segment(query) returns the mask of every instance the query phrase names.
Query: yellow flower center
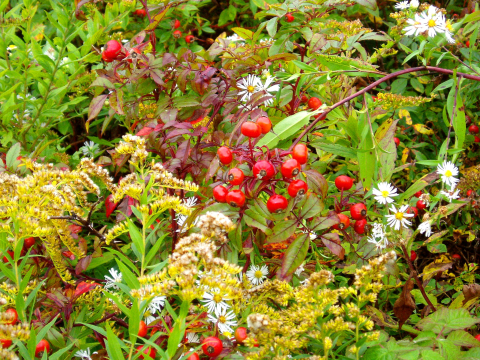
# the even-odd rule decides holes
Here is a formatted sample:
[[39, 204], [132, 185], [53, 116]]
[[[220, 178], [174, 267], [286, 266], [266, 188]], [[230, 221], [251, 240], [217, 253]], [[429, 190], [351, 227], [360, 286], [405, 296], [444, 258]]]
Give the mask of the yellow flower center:
[[453, 27], [451, 23], [448, 21], [447, 20], [446, 25], [447, 30], [448, 30], [452, 32], [453, 31]]
[[447, 177], [451, 177], [452, 176], [452, 172], [450, 170], [446, 170], [445, 175]]
[[404, 213], [400, 212], [398, 212], [395, 214], [395, 218], [398, 220], [402, 220], [404, 216]]
[[253, 93], [255, 89], [255, 87], [251, 85], [247, 87], [247, 91], [251, 93]]
[[217, 303], [220, 303], [222, 300], [222, 296], [219, 294], [215, 294], [213, 297], [213, 301]]
[[254, 273], [254, 277], [258, 279], [262, 278], [263, 277], [263, 273], [259, 270], [258, 270]]
[[435, 20], [432, 19], [428, 21], [428, 26], [431, 27], [435, 27], [436, 25], [436, 24]]
[[382, 195], [385, 199], [386, 198], [389, 196], [389, 191], [382, 191]]
[[218, 319], [218, 321], [222, 323], [226, 323], [227, 320], [225, 316], [221, 315], [223, 316], [219, 316]]

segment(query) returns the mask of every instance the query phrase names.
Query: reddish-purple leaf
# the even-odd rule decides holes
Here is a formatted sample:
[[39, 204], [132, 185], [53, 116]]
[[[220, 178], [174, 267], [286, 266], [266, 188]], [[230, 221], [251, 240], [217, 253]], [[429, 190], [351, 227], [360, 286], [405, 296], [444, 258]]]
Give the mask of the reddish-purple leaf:
[[91, 262], [92, 259], [92, 255], [89, 255], [79, 260], [76, 266], [75, 271], [75, 272], [77, 276], [86, 271]]
[[302, 234], [293, 241], [289, 246], [284, 255], [281, 266], [277, 272], [277, 277], [282, 280], [285, 280], [292, 275], [295, 270], [299, 267], [304, 260], [307, 254], [309, 248], [310, 242], [309, 234]]
[[74, 296], [77, 297], [81, 295], [90, 291], [98, 286], [102, 286], [100, 284], [96, 283], [89, 283], [82, 281], [77, 286], [75, 290]]
[[147, 136], [154, 131], [154, 128], [149, 127], [146, 127], [142, 128], [139, 132], [138, 131], [136, 135], [139, 136]]
[[108, 94], [103, 94], [93, 98], [90, 104], [88, 112], [88, 121], [92, 120], [97, 117], [103, 106], [108, 96]]
[[324, 244], [331, 252], [342, 260], [343, 260], [345, 254], [345, 250], [340, 244], [340, 240], [338, 234], [332, 233], [328, 233], [330, 234], [325, 234], [321, 236], [322, 241]]
[[106, 218], [108, 219], [111, 214], [116, 208], [118, 204], [119, 203], [114, 203], [112, 199], [113, 199], [113, 195], [111, 194], [109, 195], [108, 195], [105, 201], [106, 213]]
[[317, 171], [313, 169], [303, 171], [306, 175], [308, 187], [318, 194], [320, 194], [323, 199], [326, 197], [328, 190], [328, 184], [325, 178]]

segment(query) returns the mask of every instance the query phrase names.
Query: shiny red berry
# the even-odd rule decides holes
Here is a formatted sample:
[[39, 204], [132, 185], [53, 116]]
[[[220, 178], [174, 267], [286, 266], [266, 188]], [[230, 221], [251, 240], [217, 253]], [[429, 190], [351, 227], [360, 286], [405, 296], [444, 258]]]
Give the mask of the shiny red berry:
[[182, 36], [182, 32], [179, 30], [175, 30], [173, 33], [174, 38], [178, 38], [177, 39], [181, 37]]
[[[7, 250], [7, 253], [13, 261], [14, 258], [14, 252], [11, 250]], [[3, 257], [3, 262], [6, 263], [10, 262], [9, 261], [9, 258], [6, 256]]]
[[270, 197], [267, 202], [267, 206], [268, 210], [272, 213], [279, 213], [286, 209], [288, 206], [288, 202], [287, 200], [284, 196], [276, 194]]
[[240, 208], [244, 206], [245, 202], [245, 194], [240, 190], [232, 190], [227, 193], [226, 198], [226, 202], [230, 205], [234, 207], [238, 207]]
[[460, 260], [461, 259], [461, 255], [459, 254], [453, 254], [452, 257], [453, 259]]
[[142, 359], [149, 359], [148, 356], [152, 359], [155, 359], [156, 355], [156, 351], [155, 348], [143, 345], [138, 347], [136, 352], [138, 355], [139, 351], [142, 355], [141, 355], [137, 358]]
[[479, 342], [480, 340], [480, 334], [477, 334], [474, 338], [478, 340]]
[[358, 203], [351, 206], [350, 209], [351, 218], [355, 220], [360, 220], [365, 218], [367, 214], [367, 210], [365, 205], [362, 203]]
[[423, 195], [423, 192], [421, 191], [419, 191], [415, 193], [414, 196], [418, 198], [420, 198], [421, 195]]
[[296, 144], [292, 151], [292, 155], [293, 159], [297, 160], [300, 164], [304, 164], [307, 163], [308, 157], [308, 149], [306, 145], [304, 144]]
[[173, 27], [175, 28], [173, 29], [178, 29], [181, 25], [180, 21], [177, 19], [175, 19]]
[[360, 219], [362, 220], [357, 220], [354, 225], [354, 231], [358, 234], [360, 235], [365, 233], [366, 229], [367, 221], [366, 219]]
[[116, 40], [110, 40], [105, 45], [102, 57], [106, 57], [103, 59], [110, 62], [117, 58], [120, 53], [121, 53], [122, 47], [121, 43]]
[[262, 128], [257, 124], [253, 122], [247, 121], [242, 124], [241, 128], [241, 132], [243, 135], [248, 137], [255, 138], [259, 137], [262, 133]]
[[133, 12], [133, 15], [140, 17], [146, 17], [147, 14], [145, 9], [138, 9]]
[[306, 103], [308, 102], [308, 98], [306, 94], [303, 94], [301, 98], [301, 103]]
[[415, 218], [416, 217], [418, 216], [418, 209], [415, 207], [410, 207], [407, 211], [407, 213], [411, 214], [412, 213], [413, 213]]
[[339, 230], [344, 230], [348, 228], [350, 224], [350, 219], [345, 215], [341, 213], [340, 213], [338, 214], [337, 214], [340, 220], [340, 222], [332, 226], [334, 229]]
[[192, 35], [187, 35], [185, 38], [186, 42], [189, 43], [193, 43], [195, 41], [195, 37]]
[[238, 327], [235, 331], [234, 335], [237, 342], [237, 343], [242, 344], [247, 338], [248, 337], [247, 330], [245, 327]]
[[233, 156], [231, 151], [227, 147], [223, 146], [217, 150], [217, 154], [219, 157], [220, 162], [225, 165], [227, 165], [231, 163], [233, 159]]
[[416, 204], [416, 208], [419, 210], [424, 210], [426, 207], [426, 205], [424, 201], [420, 200], [418, 200]]
[[480, 137], [479, 136], [475, 136], [474, 138], [474, 142], [476, 143], [480, 143]]
[[5, 349], [11, 346], [12, 342], [12, 340], [8, 339], [0, 339], [0, 348], [5, 348]]
[[467, 46], [465, 47], [470, 47], [470, 43], [468, 39], [465, 44]]
[[317, 97], [313, 97], [308, 100], [308, 107], [313, 110], [317, 110], [322, 104], [322, 102]]
[[400, 145], [400, 139], [396, 137], [394, 137], [394, 141], [397, 147]]
[[272, 178], [275, 174], [275, 168], [269, 161], [263, 160], [256, 162], [253, 168], [253, 176], [258, 179], [263, 180], [268, 180]]
[[209, 356], [210, 357], [215, 357], [219, 355], [222, 352], [223, 348], [223, 344], [219, 338], [217, 337], [211, 336], [213, 337], [208, 337], [202, 341], [202, 349], [205, 355]]
[[342, 176], [338, 176], [335, 180], [335, 185], [337, 188], [337, 189], [342, 191], [349, 190], [353, 185], [353, 179], [348, 176], [344, 175], [340, 175]]
[[412, 250], [411, 253], [410, 259], [412, 262], [416, 260], [417, 256], [416, 252]]
[[228, 193], [228, 191], [225, 187], [221, 185], [217, 185], [213, 190], [213, 195], [216, 201], [220, 202], [221, 203], [225, 203], [226, 201], [226, 197]]
[[231, 185], [239, 185], [243, 182], [244, 178], [244, 174], [242, 170], [238, 168], [234, 168], [230, 170], [228, 174], [228, 181], [229, 181]]
[[475, 124], [473, 124], [468, 127], [470, 128], [468, 128], [470, 133], [474, 134], [478, 134], [479, 132], [479, 127]]
[[298, 179], [291, 182], [288, 187], [288, 192], [291, 197], [302, 196], [307, 192], [308, 188], [307, 184], [302, 180]]
[[285, 16], [286, 21], [289, 22], [289, 23], [294, 21], [294, 17], [291, 13], [287, 13]]
[[24, 248], [27, 249], [28, 249], [35, 245], [35, 241], [36, 242], [34, 237], [29, 237], [24, 240]]
[[50, 351], [50, 345], [47, 340], [43, 339], [36, 345], [35, 353], [35, 357], [42, 357], [44, 352], [45, 352], [48, 354]]
[[269, 118], [267, 117], [261, 117], [257, 119], [256, 123], [260, 126], [262, 134], [266, 134], [271, 131], [272, 125], [272, 124]]
[[141, 337], [145, 337], [147, 334], [147, 326], [145, 322], [144, 321], [140, 321], [139, 326], [138, 336]]
[[281, 172], [284, 177], [289, 178], [293, 177], [297, 175], [298, 175], [301, 170], [301, 167], [298, 161], [294, 159], [288, 159], [282, 164], [281, 168]]
[[12, 308], [10, 308], [6, 310], [5, 313], [9, 319], [7, 323], [6, 321], [5, 324], [9, 325], [13, 325], [17, 323], [18, 319], [18, 314], [16, 310]]
[[475, 192], [471, 189], [467, 191], [467, 197], [469, 197], [473, 195], [474, 193]]
[[190, 353], [186, 354], [190, 356], [186, 359], [188, 360], [200, 360], [200, 359], [199, 355], [195, 352], [191, 354]]

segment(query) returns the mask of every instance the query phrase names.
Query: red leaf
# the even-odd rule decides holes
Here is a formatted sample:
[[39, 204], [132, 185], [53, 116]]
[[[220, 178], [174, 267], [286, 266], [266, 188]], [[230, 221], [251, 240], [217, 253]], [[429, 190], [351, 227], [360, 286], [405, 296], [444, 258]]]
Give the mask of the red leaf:
[[322, 241], [327, 248], [335, 255], [339, 257], [339, 258], [343, 260], [345, 253], [345, 249], [339, 244], [340, 242], [338, 234], [332, 233], [321, 235]]
[[72, 260], [75, 260], [75, 255], [70, 251], [64, 251], [63, 250], [62, 255]]
[[102, 286], [100, 284], [96, 283], [89, 283], [82, 281], [77, 286], [75, 290], [74, 296], [77, 297], [93, 289], [98, 286]]
[[118, 204], [119, 203], [114, 203], [112, 199], [113, 199], [113, 195], [112, 194], [108, 195], [105, 201], [106, 213], [107, 220], [111, 214], [116, 208]]
[[147, 136], [154, 131], [154, 128], [149, 127], [145, 127], [143, 128], [135, 135], [140, 136]]
[[89, 121], [97, 117], [97, 116], [103, 107], [104, 104], [108, 96], [108, 94], [104, 94], [98, 96], [94, 98], [90, 104], [88, 112], [88, 121]]

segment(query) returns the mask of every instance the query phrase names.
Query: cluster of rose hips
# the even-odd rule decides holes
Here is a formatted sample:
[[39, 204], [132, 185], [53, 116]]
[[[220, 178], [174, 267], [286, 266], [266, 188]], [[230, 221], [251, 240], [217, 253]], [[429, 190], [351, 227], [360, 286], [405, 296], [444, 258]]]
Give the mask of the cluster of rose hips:
[[[181, 24], [179, 20], [177, 19], [175, 19], [173, 26], [174, 30], [173, 35], [177, 39], [182, 37], [182, 33], [181, 30], [177, 30], [180, 28]], [[195, 36], [191, 35], [187, 35], [184, 40], [188, 43], [193, 43], [195, 40]]]
[[475, 124], [471, 124], [468, 129], [471, 134], [474, 135], [474, 141], [475, 143], [479, 143], [480, 141], [480, 137], [476, 135], [479, 133], [479, 126]]
[[[301, 166], [307, 162], [308, 156], [308, 148], [303, 144], [298, 144], [294, 147], [292, 152], [284, 151], [269, 151], [266, 155], [267, 159], [257, 159], [261, 157], [265, 157], [263, 153], [254, 152], [251, 140], [269, 132], [272, 126], [271, 121], [266, 117], [260, 117], [256, 122], [248, 121], [244, 122], [241, 127], [241, 133], [249, 139], [249, 148], [242, 147], [232, 150], [225, 146], [220, 147], [217, 152], [220, 162], [224, 165], [230, 165], [233, 160], [233, 154], [238, 155], [239, 161], [247, 164], [252, 171], [253, 176], [246, 176], [240, 168], [236, 167], [229, 169], [227, 176], [228, 186], [218, 185], [213, 190], [213, 196], [218, 202], [227, 203], [232, 206], [242, 208], [246, 200], [245, 192], [240, 189], [251, 190], [257, 182], [261, 182], [260, 188], [270, 195], [266, 206], [271, 213], [280, 213], [288, 207], [288, 201], [284, 196], [275, 193], [275, 185], [279, 180], [289, 184], [287, 190], [288, 194], [292, 197], [303, 196], [307, 191], [309, 186], [302, 180], [294, 178], [301, 172]], [[279, 167], [282, 179], [275, 179]], [[292, 158], [284, 159], [291, 153]], [[239, 185], [239, 189], [232, 188]]]

